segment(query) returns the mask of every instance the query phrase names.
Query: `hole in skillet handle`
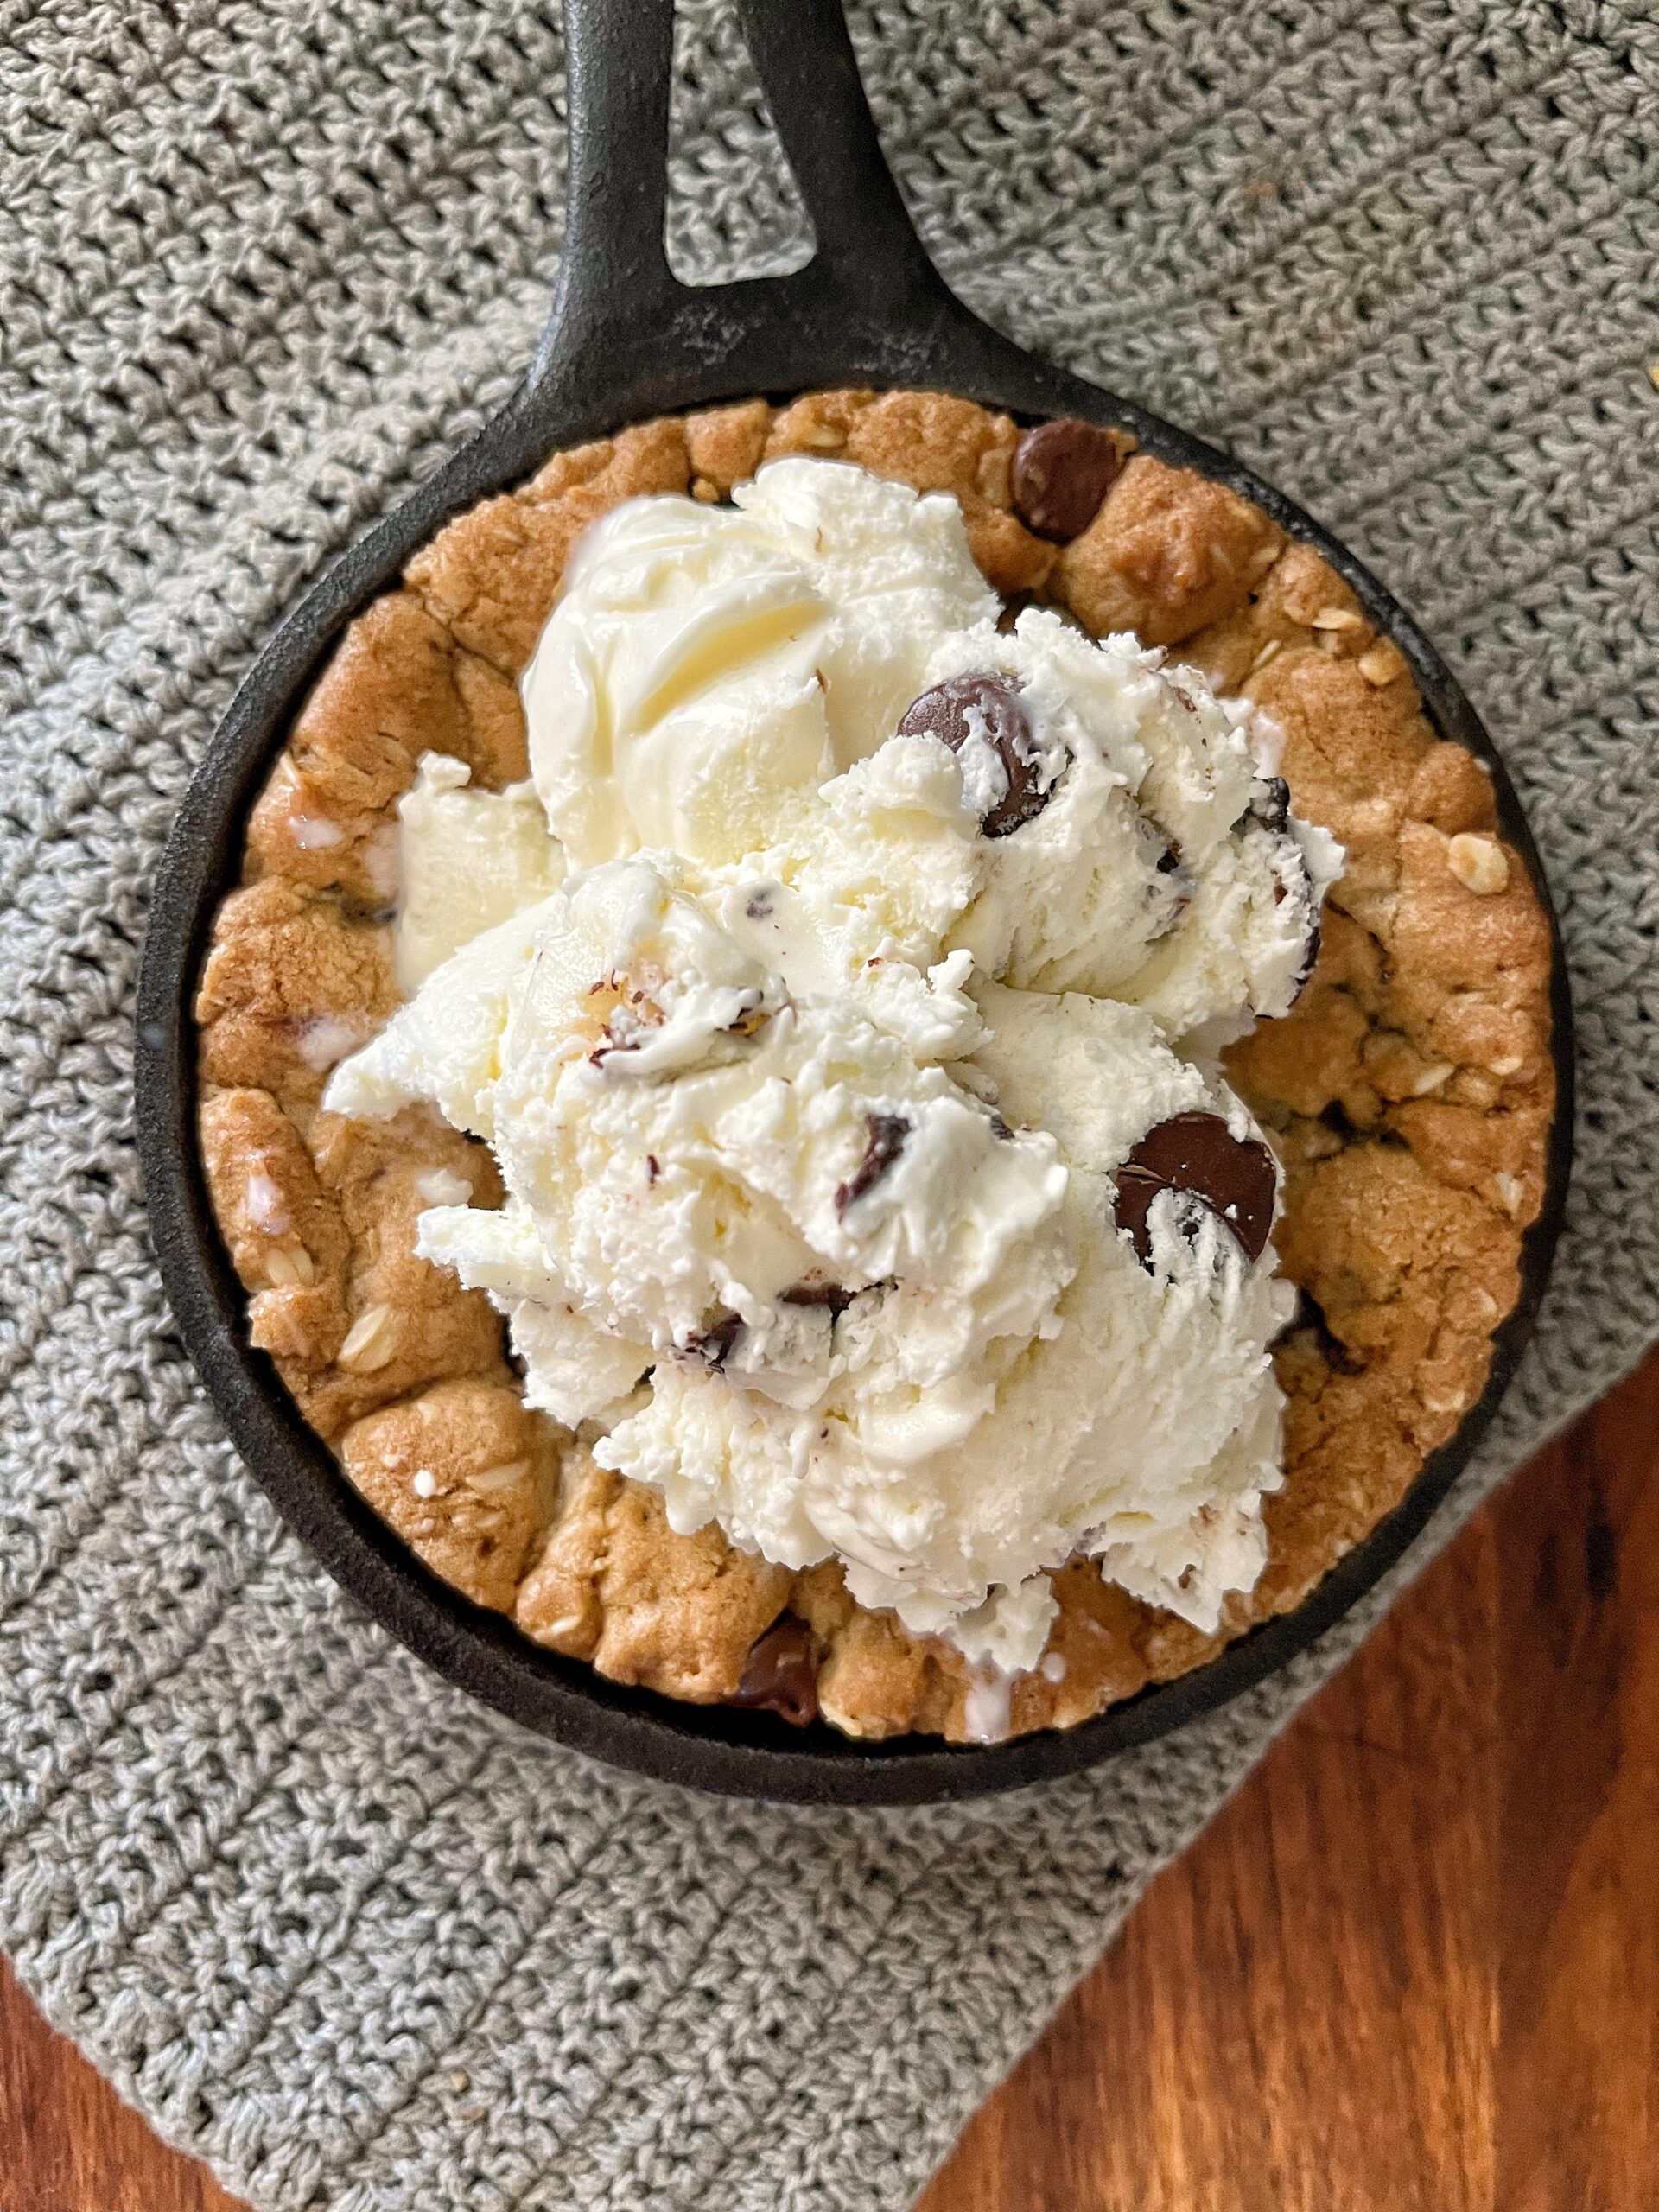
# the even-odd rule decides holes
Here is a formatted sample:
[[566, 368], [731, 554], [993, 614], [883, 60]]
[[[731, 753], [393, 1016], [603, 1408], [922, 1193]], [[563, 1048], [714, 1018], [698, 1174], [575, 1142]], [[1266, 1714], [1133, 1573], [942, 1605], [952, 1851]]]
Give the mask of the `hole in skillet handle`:
[[[1156, 1738], [1240, 1694], [1309, 1645], [1378, 1580], [1429, 1518], [1484, 1430], [1529, 1335], [1562, 1217], [1572, 1147], [1572, 1014], [1558, 930], [1538, 855], [1500, 758], [1451, 676], [1419, 629], [1352, 556], [1278, 493], [1202, 442], [1013, 346], [955, 300], [927, 262], [883, 161], [837, 0], [740, 0], [751, 53], [820, 242], [816, 260], [791, 275], [696, 292], [675, 282], [662, 242], [672, 0], [567, 0], [571, 117], [570, 219], [549, 330], [520, 388], [499, 416], [327, 573], [270, 639], [240, 687], [193, 778], [155, 884], [140, 979], [135, 1071], [137, 1131], [153, 1242], [181, 1334], [244, 1461], [296, 1534], [373, 1618], [456, 1685], [538, 1732], [609, 1764], [699, 1789], [793, 1802], [904, 1804], [972, 1797], [1079, 1770]], [[1434, 726], [1491, 767], [1501, 831], [1521, 855], [1551, 918], [1557, 1108], [1544, 1209], [1524, 1241], [1521, 1301], [1498, 1332], [1486, 1392], [1395, 1508], [1292, 1612], [1256, 1628], [1206, 1665], [1068, 1730], [976, 1749], [910, 1738], [871, 1744], [728, 1707], [692, 1707], [617, 1685], [529, 1643], [506, 1620], [476, 1608], [433, 1576], [353, 1491], [246, 1334], [245, 1302], [210, 1212], [197, 1143], [195, 1039], [190, 1007], [214, 911], [234, 881], [245, 816], [299, 701], [347, 623], [455, 512], [530, 474], [548, 453], [653, 415], [761, 392], [780, 397], [835, 383], [943, 388], [1032, 421], [1069, 413], [1130, 432], [1146, 452], [1230, 484], [1328, 560], [1406, 657]]]

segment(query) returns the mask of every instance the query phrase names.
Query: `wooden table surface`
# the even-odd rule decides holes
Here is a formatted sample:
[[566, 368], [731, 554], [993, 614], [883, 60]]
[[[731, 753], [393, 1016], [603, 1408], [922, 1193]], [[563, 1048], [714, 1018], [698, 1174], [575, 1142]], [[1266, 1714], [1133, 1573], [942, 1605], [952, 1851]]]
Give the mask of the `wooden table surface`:
[[[918, 2212], [1649, 2212], [1659, 2202], [1659, 1355], [1485, 1509], [1350, 1666], [1306, 1710], [1200, 1842], [1157, 1883], [1116, 1946], [972, 2126]], [[201, 2168], [168, 2151], [35, 2013], [0, 1967], [0, 2212], [237, 2212]]]

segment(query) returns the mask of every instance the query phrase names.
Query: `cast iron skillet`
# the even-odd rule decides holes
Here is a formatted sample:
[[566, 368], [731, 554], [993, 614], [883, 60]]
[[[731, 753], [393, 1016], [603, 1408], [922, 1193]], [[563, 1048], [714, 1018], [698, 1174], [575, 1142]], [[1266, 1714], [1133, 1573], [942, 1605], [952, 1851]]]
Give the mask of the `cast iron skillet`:
[[837, 0], [741, 0], [750, 50], [817, 232], [817, 258], [795, 274], [698, 290], [673, 279], [663, 250], [672, 0], [565, 0], [571, 112], [568, 232], [549, 328], [524, 380], [499, 416], [321, 578], [271, 639], [247, 675], [191, 783], [156, 885], [140, 983], [136, 1076], [138, 1135], [153, 1238], [181, 1335], [244, 1460], [290, 1525], [368, 1612], [448, 1679], [533, 1729], [617, 1765], [706, 1789], [789, 1800], [893, 1803], [967, 1797], [1077, 1770], [1158, 1736], [1239, 1694], [1313, 1642], [1396, 1560], [1465, 1463], [1510, 1377], [1542, 1292], [1563, 1209], [1572, 1123], [1571, 1007], [1558, 938], [1552, 995], [1560, 1098], [1545, 1210], [1526, 1240], [1522, 1301], [1501, 1330], [1486, 1393], [1395, 1510], [1290, 1614], [1257, 1628], [1211, 1663], [1073, 1729], [983, 1748], [947, 1747], [924, 1738], [860, 1745], [823, 1726], [802, 1733], [767, 1714], [692, 1707], [617, 1686], [531, 1643], [436, 1580], [349, 1487], [245, 1332], [245, 1298], [213, 1224], [198, 1154], [192, 998], [216, 905], [236, 880], [245, 815], [302, 697], [346, 625], [454, 513], [529, 475], [548, 454], [652, 416], [726, 399], [839, 385], [942, 388], [1030, 419], [1073, 413], [1131, 431], [1143, 450], [1232, 486], [1328, 559], [1407, 657], [1435, 726], [1491, 765], [1502, 827], [1549, 906], [1540, 861], [1501, 761], [1458, 686], [1420, 630], [1361, 565], [1294, 505], [1221, 453], [1007, 341], [956, 301], [920, 248], [881, 155]]

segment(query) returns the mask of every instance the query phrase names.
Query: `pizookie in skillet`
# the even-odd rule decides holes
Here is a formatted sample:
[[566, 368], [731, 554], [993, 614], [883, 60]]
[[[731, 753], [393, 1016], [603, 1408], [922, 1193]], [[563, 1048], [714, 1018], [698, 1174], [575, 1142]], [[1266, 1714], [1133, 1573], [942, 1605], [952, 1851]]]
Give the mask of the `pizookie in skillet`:
[[856, 391], [661, 419], [551, 461], [524, 488], [461, 516], [353, 626], [305, 706], [249, 826], [243, 886], [220, 911], [200, 993], [204, 1158], [255, 1336], [361, 1492], [440, 1574], [540, 1642], [671, 1697], [757, 1703], [869, 1737], [918, 1731], [977, 1740], [1078, 1721], [1295, 1602], [1393, 1504], [1478, 1395], [1542, 1189], [1551, 1107], [1548, 925], [1470, 753], [1433, 738], [1404, 664], [1329, 567], [1235, 493], [1070, 421], [1031, 429], [938, 393]]

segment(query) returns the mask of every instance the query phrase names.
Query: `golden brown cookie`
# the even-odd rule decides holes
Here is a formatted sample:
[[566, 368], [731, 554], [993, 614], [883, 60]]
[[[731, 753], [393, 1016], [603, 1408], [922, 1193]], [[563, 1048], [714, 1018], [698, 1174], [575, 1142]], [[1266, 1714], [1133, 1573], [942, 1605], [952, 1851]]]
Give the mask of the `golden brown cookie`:
[[[1009, 417], [936, 391], [810, 393], [779, 410], [760, 398], [648, 423], [550, 460], [527, 485], [460, 516], [351, 626], [300, 714], [249, 822], [241, 888], [221, 907], [199, 989], [202, 1148], [214, 1211], [249, 1300], [250, 1329], [364, 1496], [435, 1573], [538, 1641], [622, 1681], [701, 1701], [736, 1695], [752, 1646], [786, 1618], [791, 1665], [813, 1669], [823, 1714], [854, 1736], [926, 1731], [960, 1739], [1072, 1724], [1202, 1662], [1255, 1622], [1292, 1606], [1393, 1506], [1484, 1389], [1495, 1331], [1517, 1298], [1522, 1234], [1541, 1207], [1554, 1091], [1548, 1022], [1549, 932], [1524, 866], [1498, 836], [1490, 779], [1470, 753], [1434, 736], [1402, 656], [1327, 564], [1233, 491], [1144, 454], [1103, 456], [1096, 509], [1067, 543], [1035, 534], [1015, 511], [1017, 427]], [[721, 500], [763, 461], [788, 453], [833, 456], [961, 502], [976, 562], [1004, 597], [1044, 596], [1096, 632], [1132, 627], [1276, 721], [1295, 809], [1347, 846], [1313, 976], [1294, 1011], [1232, 1048], [1227, 1071], [1269, 1134], [1287, 1173], [1276, 1248], [1304, 1308], [1274, 1357], [1287, 1403], [1285, 1488], [1268, 1501], [1268, 1566], [1212, 1637], [1128, 1597], [1082, 1559], [1056, 1574], [1060, 1611], [1044, 1663], [993, 1711], [954, 1649], [856, 1605], [833, 1562], [796, 1575], [731, 1548], [715, 1528], [676, 1535], [655, 1492], [609, 1474], [522, 1402], [494, 1313], [414, 1251], [415, 1219], [437, 1191], [500, 1203], [490, 1154], [416, 1109], [383, 1124], [344, 1122], [318, 1107], [327, 1069], [375, 1032], [397, 1002], [384, 914], [395, 893], [395, 809], [429, 748], [454, 754], [493, 790], [527, 772], [518, 685], [582, 530], [628, 497], [669, 490]]]

